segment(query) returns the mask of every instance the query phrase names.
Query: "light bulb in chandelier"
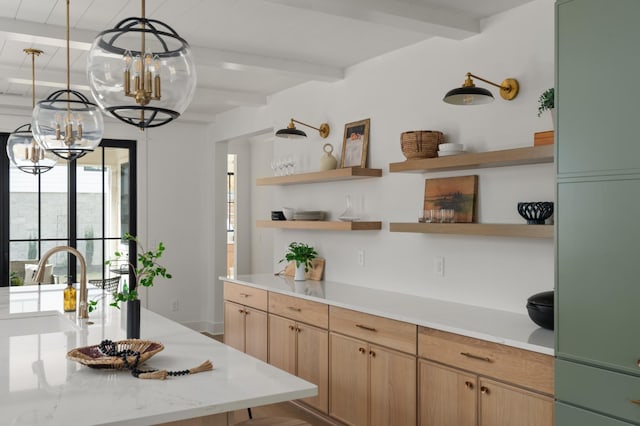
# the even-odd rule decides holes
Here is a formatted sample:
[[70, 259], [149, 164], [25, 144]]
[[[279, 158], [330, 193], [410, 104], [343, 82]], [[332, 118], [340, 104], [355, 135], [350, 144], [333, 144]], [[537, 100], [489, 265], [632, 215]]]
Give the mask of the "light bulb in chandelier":
[[120, 120], [142, 129], [164, 125], [179, 117], [187, 108], [195, 93], [197, 78], [190, 45], [171, 28], [159, 20], [145, 18], [145, 4], [142, 0], [142, 17], [124, 19], [113, 28], [101, 32], [94, 41], [87, 56], [87, 75], [92, 95], [103, 111]]

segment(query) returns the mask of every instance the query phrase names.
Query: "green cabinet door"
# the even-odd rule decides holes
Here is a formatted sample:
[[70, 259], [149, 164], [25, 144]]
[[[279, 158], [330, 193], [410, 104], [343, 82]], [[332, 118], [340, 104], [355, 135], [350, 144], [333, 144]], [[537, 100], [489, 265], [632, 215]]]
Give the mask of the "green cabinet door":
[[557, 234], [557, 355], [561, 357], [591, 363], [640, 375], [640, 369], [637, 364], [640, 357], [640, 178], [636, 179], [559, 183], [558, 188]]
[[575, 0], [557, 3], [557, 49], [556, 53], [557, 81], [556, 109], [558, 122], [558, 170], [561, 175], [588, 172], [596, 172], [607, 174], [612, 172], [640, 168], [640, 114], [640, 85], [637, 81], [640, 77], [640, 0]]

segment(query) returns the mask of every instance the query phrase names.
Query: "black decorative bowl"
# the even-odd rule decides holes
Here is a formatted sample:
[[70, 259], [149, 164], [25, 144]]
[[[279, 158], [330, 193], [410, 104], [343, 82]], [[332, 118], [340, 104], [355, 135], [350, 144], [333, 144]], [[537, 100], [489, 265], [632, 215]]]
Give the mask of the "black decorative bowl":
[[275, 221], [282, 221], [286, 220], [283, 211], [271, 211], [271, 219]]
[[528, 224], [545, 224], [545, 222], [554, 212], [554, 202], [518, 202], [517, 207], [518, 213], [526, 220]]
[[554, 329], [554, 291], [547, 291], [545, 292], [538, 293], [529, 297], [526, 307], [531, 320], [539, 326], [550, 330]]

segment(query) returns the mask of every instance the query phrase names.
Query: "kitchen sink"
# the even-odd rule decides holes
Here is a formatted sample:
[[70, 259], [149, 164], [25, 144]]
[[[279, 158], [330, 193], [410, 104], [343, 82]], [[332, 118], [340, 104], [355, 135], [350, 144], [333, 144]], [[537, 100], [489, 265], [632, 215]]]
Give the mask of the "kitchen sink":
[[42, 312], [25, 314], [15, 314], [4, 317], [0, 317], [0, 336], [4, 337], [8, 337], [63, 332], [80, 330], [76, 324], [59, 312], [55, 311], [46, 311]]

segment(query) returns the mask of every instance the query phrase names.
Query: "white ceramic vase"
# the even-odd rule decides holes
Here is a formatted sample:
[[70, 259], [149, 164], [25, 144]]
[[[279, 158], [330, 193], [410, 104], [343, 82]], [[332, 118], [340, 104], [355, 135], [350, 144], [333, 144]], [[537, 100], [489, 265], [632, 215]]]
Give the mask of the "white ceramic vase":
[[296, 267], [294, 278], [295, 281], [304, 281], [306, 280], [305, 271], [305, 265], [306, 264], [302, 263], [300, 265]]

